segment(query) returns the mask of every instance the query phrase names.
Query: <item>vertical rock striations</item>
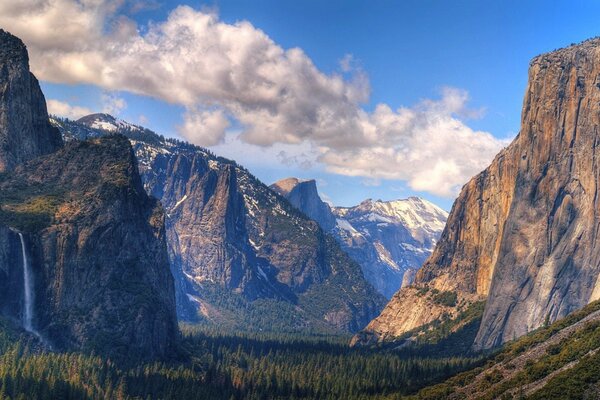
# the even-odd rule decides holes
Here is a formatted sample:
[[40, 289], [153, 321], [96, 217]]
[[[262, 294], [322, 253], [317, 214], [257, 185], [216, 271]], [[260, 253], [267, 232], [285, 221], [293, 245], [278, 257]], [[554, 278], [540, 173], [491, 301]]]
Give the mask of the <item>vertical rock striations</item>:
[[21, 40], [0, 29], [0, 172], [12, 169], [17, 165], [33, 158], [56, 151], [62, 144], [60, 132], [49, 124], [45, 100], [37, 80], [29, 70], [29, 60], [26, 48]]
[[[530, 64], [528, 85], [523, 106], [521, 132], [508, 148], [502, 151], [488, 168], [466, 184], [454, 205], [443, 234], [433, 254], [418, 273], [413, 286], [400, 290], [381, 313], [356, 340], [368, 341], [392, 339], [440, 318], [445, 314], [456, 317], [464, 305], [479, 300], [487, 301], [479, 331], [475, 340], [475, 348], [490, 348], [522, 335], [545, 324], [556, 320], [600, 297], [600, 257], [598, 235], [600, 212], [598, 201], [600, 121], [600, 39], [594, 39], [581, 44], [536, 57]], [[456, 293], [457, 305], [450, 307], [436, 303], [424, 292], [434, 290]]]
[[516, 169], [513, 199], [503, 234], [498, 258], [495, 264], [489, 297], [475, 347], [485, 348], [497, 345], [522, 335], [546, 323], [550, 323], [600, 297], [600, 242], [598, 238], [600, 215], [599, 192], [600, 158], [600, 38], [579, 45], [537, 57], [530, 64], [529, 83], [524, 102], [521, 132], [509, 150]]

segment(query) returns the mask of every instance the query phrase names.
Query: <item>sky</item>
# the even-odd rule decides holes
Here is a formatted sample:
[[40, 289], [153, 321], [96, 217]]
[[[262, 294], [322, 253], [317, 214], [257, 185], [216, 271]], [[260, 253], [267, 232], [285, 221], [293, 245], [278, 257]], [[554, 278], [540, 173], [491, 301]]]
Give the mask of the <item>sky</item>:
[[51, 113], [76, 119], [90, 112], [107, 112], [170, 137], [178, 137], [209, 148], [216, 154], [234, 159], [267, 184], [289, 176], [316, 179], [322, 197], [336, 205], [352, 206], [367, 198], [387, 200], [419, 195], [449, 210], [462, 185], [488, 165], [495, 155], [518, 133], [529, 60], [536, 55], [599, 35], [600, 1], [366, 1], [266, 0], [244, 1], [120, 0], [0, 0], [0, 26], [23, 39], [29, 49], [32, 72], [39, 78]]

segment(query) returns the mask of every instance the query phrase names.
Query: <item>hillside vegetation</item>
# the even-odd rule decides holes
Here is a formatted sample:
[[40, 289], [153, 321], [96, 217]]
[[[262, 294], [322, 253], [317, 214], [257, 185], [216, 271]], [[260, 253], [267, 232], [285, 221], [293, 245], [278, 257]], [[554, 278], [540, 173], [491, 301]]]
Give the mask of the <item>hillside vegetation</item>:
[[600, 304], [599, 300], [561, 320], [508, 344], [483, 366], [461, 374], [441, 384], [424, 389], [411, 399], [423, 400], [446, 399], [534, 399], [538, 400], [565, 399], [598, 399], [600, 391]]

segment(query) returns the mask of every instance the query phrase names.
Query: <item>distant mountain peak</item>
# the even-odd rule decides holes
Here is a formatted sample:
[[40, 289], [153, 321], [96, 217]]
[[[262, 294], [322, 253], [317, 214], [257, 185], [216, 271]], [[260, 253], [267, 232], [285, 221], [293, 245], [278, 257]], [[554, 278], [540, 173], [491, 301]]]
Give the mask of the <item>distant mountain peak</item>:
[[318, 193], [315, 179], [305, 180], [293, 177], [289, 177], [281, 180], [271, 185], [270, 188], [284, 197], [298, 209], [305, 213], [310, 218], [316, 221], [324, 230], [328, 231], [334, 228], [336, 224], [335, 218], [331, 211], [330, 207], [327, 203], [323, 202]]
[[[320, 199], [315, 180], [302, 180], [292, 177], [278, 181], [270, 187], [288, 200], [294, 206], [319, 223], [323, 229], [331, 233], [354, 260], [360, 264], [367, 280], [381, 293], [389, 298], [399, 289], [404, 279], [406, 285], [411, 283], [415, 270], [419, 268], [431, 251], [443, 229], [448, 215], [445, 211], [426, 200], [413, 196], [408, 198], [388, 201], [368, 199], [353, 207], [330, 207]], [[412, 271], [404, 278], [404, 273], [408, 270]]]
[[313, 179], [302, 179], [294, 177], [289, 177], [280, 180], [271, 185], [271, 189], [275, 190], [275, 191], [283, 196], [287, 196], [294, 188], [301, 184], [308, 186], [313, 186], [316, 191], [316, 181]]
[[90, 114], [81, 118], [75, 121], [86, 126], [90, 128], [104, 130], [102, 131], [115, 132], [119, 130], [119, 129], [126, 128], [134, 130], [140, 130], [142, 129], [138, 126], [117, 118], [109, 114], [105, 113], [93, 113], [95, 114]]

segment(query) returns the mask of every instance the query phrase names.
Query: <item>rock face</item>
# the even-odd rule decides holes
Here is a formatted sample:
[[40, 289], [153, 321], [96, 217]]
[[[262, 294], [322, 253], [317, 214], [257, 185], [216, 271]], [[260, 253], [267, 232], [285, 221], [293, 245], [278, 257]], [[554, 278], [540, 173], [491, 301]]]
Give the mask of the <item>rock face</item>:
[[[133, 145], [147, 192], [160, 199], [167, 211], [167, 232], [172, 270], [176, 281], [179, 318], [190, 320], [197, 318], [234, 329], [293, 330], [339, 332], [353, 332], [365, 326], [381, 309], [385, 301], [365, 280], [358, 266], [340, 249], [339, 245], [314, 222], [298, 211], [287, 201], [234, 162], [215, 156], [206, 150], [183, 142], [163, 138], [148, 130], [119, 121], [108, 120], [96, 115], [77, 123], [70, 121], [56, 121], [67, 137], [90, 137], [118, 132], [128, 135]], [[112, 124], [117, 130], [92, 128], [103, 123]]]
[[316, 183], [314, 180], [301, 180], [292, 177], [277, 182], [269, 187], [287, 199], [293, 205], [319, 224], [325, 231], [331, 231], [336, 225], [336, 219], [331, 210], [330, 206], [321, 200], [317, 190]]
[[[465, 185], [452, 210], [445, 230], [433, 254], [416, 276], [414, 286], [402, 290], [395, 295], [381, 315], [370, 324], [362, 335], [367, 341], [389, 339], [400, 335], [438, 318], [444, 313], [457, 315], [459, 306], [447, 308], [432, 307], [431, 302], [417, 301], [416, 292], [424, 288], [455, 292], [460, 302], [487, 301], [482, 321], [475, 343], [475, 348], [490, 348], [511, 340], [545, 324], [556, 320], [600, 297], [600, 258], [598, 250], [599, 189], [598, 146], [600, 142], [600, 39], [594, 39], [581, 44], [536, 57], [530, 63], [529, 78], [523, 108], [521, 131], [511, 145], [502, 151], [488, 168]], [[410, 309], [410, 319], [402, 314]]]
[[429, 256], [444, 227], [447, 216], [445, 211], [425, 200], [415, 197], [387, 202], [381, 201], [366, 200], [354, 207], [336, 207], [332, 209], [320, 199], [314, 180], [301, 181], [296, 178], [288, 178], [271, 185], [273, 189], [289, 200], [295, 207], [320, 224], [323, 229], [331, 233], [351, 257], [360, 264], [365, 277], [380, 293], [389, 298], [400, 288], [407, 272], [406, 280], [411, 283], [415, 272]]
[[158, 201], [149, 197], [144, 190], [130, 144], [124, 136], [114, 136], [85, 142], [74, 142], [53, 154], [35, 159], [0, 177], [0, 302], [4, 314], [18, 320], [23, 319], [24, 305], [23, 257], [17, 231], [23, 232], [26, 253], [33, 277], [33, 328], [56, 349], [66, 350], [77, 349], [121, 357], [149, 358], [166, 356], [172, 351], [178, 335], [177, 330], [173, 279], [169, 269], [163, 211]]
[[404, 288], [410, 286], [413, 282], [415, 278], [416, 274], [418, 270], [414, 269], [410, 269], [406, 270], [403, 276], [402, 282], [401, 284], [401, 288]]
[[28, 54], [25, 46], [21, 40], [0, 29], [0, 172], [12, 169], [19, 164], [39, 156], [56, 151], [62, 144], [60, 132], [49, 124], [46, 103], [37, 80], [29, 70]]

